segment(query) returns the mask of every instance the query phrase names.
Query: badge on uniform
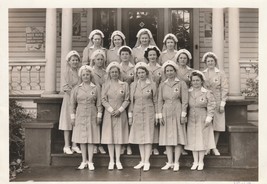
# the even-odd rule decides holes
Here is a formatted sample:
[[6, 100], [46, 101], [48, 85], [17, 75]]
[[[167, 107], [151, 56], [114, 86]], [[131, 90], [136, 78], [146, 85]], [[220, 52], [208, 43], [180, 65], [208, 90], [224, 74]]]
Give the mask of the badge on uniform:
[[149, 89], [145, 92], [149, 94], [150, 92], [151, 94], [151, 89]]
[[190, 79], [190, 75], [188, 73], [187, 78]]
[[174, 90], [175, 93], [178, 93], [179, 91], [178, 87], [177, 89], [176, 87]]

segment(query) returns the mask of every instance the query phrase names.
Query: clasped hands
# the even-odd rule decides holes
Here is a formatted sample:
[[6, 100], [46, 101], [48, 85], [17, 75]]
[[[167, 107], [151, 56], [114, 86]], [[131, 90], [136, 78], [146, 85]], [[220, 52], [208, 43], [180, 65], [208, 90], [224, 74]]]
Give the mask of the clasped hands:
[[118, 110], [113, 110], [111, 113], [111, 115], [116, 117], [119, 116], [120, 116], [121, 112], [117, 109]]

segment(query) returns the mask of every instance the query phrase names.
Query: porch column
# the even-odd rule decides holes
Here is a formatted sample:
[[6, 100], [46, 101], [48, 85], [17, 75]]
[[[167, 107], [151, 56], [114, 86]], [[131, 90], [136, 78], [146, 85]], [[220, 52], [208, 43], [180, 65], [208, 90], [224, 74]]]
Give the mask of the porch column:
[[224, 70], [224, 64], [223, 66], [224, 60], [224, 21], [223, 23], [224, 19], [223, 18], [224, 12], [223, 8], [213, 8], [212, 11], [212, 48], [213, 52], [217, 55], [218, 59], [218, 66], [220, 70]]
[[229, 94], [230, 98], [238, 99], [242, 98], [241, 94], [240, 69], [239, 63], [240, 55], [240, 40], [239, 19], [239, 9], [237, 8], [230, 8], [228, 9], [229, 19]]
[[164, 8], [164, 36], [169, 33], [169, 11], [171, 11], [167, 8]]
[[117, 30], [123, 31], [122, 30], [122, 8], [117, 8]]
[[68, 52], [72, 50], [72, 34], [73, 16], [73, 10], [70, 8], [63, 8], [62, 11], [62, 19], [61, 44], [61, 73], [60, 92], [64, 93], [63, 92], [62, 85], [64, 81], [64, 76], [66, 69], [66, 56], [68, 53]]
[[57, 28], [56, 21], [56, 8], [50, 8], [46, 9], [46, 27], [45, 54], [46, 61], [45, 72], [45, 89], [44, 94], [55, 94], [56, 92], [56, 45], [57, 37], [56, 26]]

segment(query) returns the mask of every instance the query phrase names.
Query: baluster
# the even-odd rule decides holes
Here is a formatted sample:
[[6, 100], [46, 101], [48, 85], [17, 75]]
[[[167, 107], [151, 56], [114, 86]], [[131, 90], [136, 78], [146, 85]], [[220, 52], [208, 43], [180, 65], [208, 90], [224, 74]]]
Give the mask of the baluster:
[[16, 68], [19, 73], [18, 81], [17, 84], [18, 82], [18, 87], [19, 89], [17, 90], [22, 90], [22, 86], [21, 75], [22, 66], [17, 66]]
[[29, 90], [31, 90], [32, 86], [31, 88], [31, 74], [30, 74], [32, 66], [26, 66], [27, 71], [28, 73], [28, 77], [26, 89]]
[[246, 73], [247, 75], [246, 74], [248, 80], [250, 77], [251, 69], [251, 65], [247, 65], [245, 68]]
[[10, 92], [13, 88], [12, 87], [12, 81], [13, 83], [12, 78], [12, 72], [13, 66], [9, 66], [9, 90]]
[[40, 78], [40, 72], [41, 66], [36, 66], [35, 68], [37, 72], [37, 86], [39, 90], [41, 90], [41, 86], [40, 83], [41, 83]]

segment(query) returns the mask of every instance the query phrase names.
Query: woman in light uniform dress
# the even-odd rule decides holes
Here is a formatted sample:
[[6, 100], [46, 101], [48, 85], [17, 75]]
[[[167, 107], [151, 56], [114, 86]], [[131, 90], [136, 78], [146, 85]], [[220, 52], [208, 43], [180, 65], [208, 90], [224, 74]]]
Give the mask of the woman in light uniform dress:
[[[186, 129], [186, 125], [185, 127], [186, 120], [188, 101], [188, 88], [185, 82], [178, 79], [177, 76], [177, 69], [178, 67], [174, 61], [169, 60], [164, 63], [162, 67], [167, 79], [160, 84], [159, 88], [158, 107], [159, 119], [161, 126], [160, 125], [159, 142], [159, 146], [166, 146], [167, 157], [168, 161], [165, 166], [160, 169], [167, 170], [172, 167], [174, 171], [179, 171], [179, 160], [182, 150], [182, 145], [187, 145]], [[174, 150], [174, 164], [173, 161], [173, 148]]]
[[100, 85], [101, 88], [103, 84], [106, 81], [107, 77], [106, 71], [104, 67], [104, 63], [106, 62], [106, 56], [104, 51], [100, 49], [99, 49], [95, 51], [94, 51], [91, 56], [91, 65], [93, 69], [93, 73], [94, 79], [96, 84]]
[[[100, 125], [102, 117], [102, 112], [103, 108], [101, 102], [101, 97], [100, 92], [101, 94], [100, 86], [96, 85], [92, 82], [93, 77], [92, 72], [92, 67], [85, 65], [80, 68], [79, 73], [82, 83], [76, 87], [75, 87], [71, 96], [71, 117], [72, 123], [74, 127], [73, 130], [72, 141], [75, 142], [80, 143], [82, 154], [82, 162], [78, 169], [83, 169], [88, 166], [89, 170], [94, 170], [93, 157], [93, 150], [94, 144], [100, 143]], [[88, 162], [87, 159], [87, 154], [88, 156]]]
[[134, 80], [134, 66], [131, 62], [132, 56], [132, 49], [130, 47], [126, 46], [122, 46], [118, 51], [118, 53], [120, 60], [120, 64], [122, 71], [121, 76], [121, 80], [128, 83], [130, 87], [130, 85]]
[[[122, 46], [118, 51], [119, 59], [120, 59], [121, 71], [121, 79], [123, 82], [127, 82], [130, 87], [131, 84], [134, 80], [134, 66], [131, 62], [133, 59], [132, 54], [132, 50], [130, 47], [126, 46]], [[121, 154], [124, 154], [125, 150], [128, 150], [127, 151], [127, 155], [131, 155], [132, 154], [132, 150], [130, 144], [127, 145], [127, 149], [126, 148], [126, 146], [122, 146], [121, 150]], [[131, 126], [130, 125], [129, 128], [129, 132], [131, 128]], [[128, 113], [128, 108], [126, 110]]]
[[91, 63], [91, 56], [94, 51], [100, 49], [104, 51], [106, 54], [106, 50], [103, 46], [103, 40], [104, 36], [103, 32], [97, 29], [94, 29], [89, 35], [89, 41], [88, 45], [84, 48], [83, 53], [82, 61], [82, 65], [88, 65], [92, 66]]
[[80, 149], [79, 148], [75, 142], [72, 142], [72, 147], [70, 147], [71, 136], [71, 132], [73, 128], [71, 124], [70, 113], [70, 98], [72, 91], [73, 90], [75, 86], [79, 84], [78, 70], [80, 66], [81, 61], [80, 56], [77, 51], [72, 50], [68, 53], [66, 57], [66, 71], [64, 75], [64, 80], [63, 85], [62, 87], [64, 92], [64, 96], [61, 109], [59, 121], [59, 130], [63, 130], [64, 132], [64, 145], [63, 152], [67, 154], [73, 154], [73, 152], [81, 153]]
[[179, 67], [178, 68], [178, 75], [179, 79], [185, 81], [188, 87], [189, 87], [190, 83], [190, 80], [191, 72], [194, 70], [188, 66], [189, 62], [192, 58], [192, 56], [190, 52], [188, 50], [184, 49], [180, 49], [176, 54], [175, 58], [176, 58], [177, 63]]
[[[106, 56], [105, 52], [101, 49], [98, 49], [93, 52], [90, 59], [91, 59], [91, 65], [93, 69], [93, 71], [92, 73], [94, 82], [101, 87], [106, 80], [107, 76], [106, 77], [106, 72], [104, 68], [104, 64], [106, 61]], [[106, 152], [104, 148], [100, 143], [99, 145], [95, 145], [94, 150], [94, 152], [95, 154], [99, 152], [102, 154], [106, 154]], [[100, 126], [100, 133], [102, 130], [102, 123]]]
[[103, 84], [102, 89], [102, 104], [105, 108], [103, 122], [101, 142], [103, 144], [108, 144], [108, 148], [110, 160], [108, 167], [109, 170], [113, 170], [115, 165], [114, 156], [114, 152], [115, 150], [116, 165], [117, 169], [123, 169], [122, 165], [120, 161], [121, 145], [124, 144], [128, 144], [129, 133], [128, 126], [128, 118], [125, 110], [129, 104], [129, 87], [128, 83], [119, 80], [121, 73], [121, 68], [118, 62], [111, 62], [108, 66], [106, 70], [108, 76], [107, 81]]
[[165, 61], [170, 60], [174, 61], [175, 63], [176, 59], [175, 56], [177, 52], [177, 46], [178, 40], [176, 36], [174, 34], [170, 33], [168, 34], [164, 37], [163, 44], [164, 44], [163, 47], [161, 55], [159, 59], [159, 64], [162, 65]]
[[[159, 66], [158, 61], [160, 54], [160, 50], [155, 46], [150, 46], [145, 49], [144, 58], [148, 61], [148, 65], [147, 67], [149, 72], [152, 79], [156, 84], [156, 86], [157, 92], [160, 83], [162, 79], [162, 69], [160, 65]], [[159, 125], [157, 125], [155, 126], [153, 143], [152, 149], [152, 153], [155, 155], [159, 155], [158, 147], [159, 139]]]
[[119, 48], [121, 48], [121, 47], [126, 45], [125, 35], [120, 31], [117, 30], [113, 32], [111, 36], [110, 48], [109, 49], [107, 52], [107, 65], [112, 62], [115, 61], [120, 63], [120, 59], [118, 53]]
[[192, 151], [193, 155], [193, 159], [194, 161], [191, 170], [203, 170], [204, 166], [204, 158], [205, 150], [215, 148], [214, 134], [213, 133], [212, 118], [214, 114], [215, 106], [216, 106], [214, 97], [211, 91], [206, 89], [203, 87], [205, 76], [199, 71], [193, 71], [191, 77], [191, 86], [192, 86], [189, 90], [189, 109], [187, 131], [187, 137], [188, 143], [185, 145], [185, 149]]
[[136, 63], [135, 70], [136, 80], [131, 84], [130, 91], [130, 97], [131, 101], [129, 109], [129, 124], [133, 124], [132, 125], [129, 138], [129, 143], [135, 144], [139, 144], [139, 149], [141, 157], [141, 162], [133, 168], [138, 169], [143, 168], [144, 171], [148, 171], [150, 168], [150, 164], [149, 159], [151, 154], [152, 148], [152, 143], [154, 143], [154, 135], [155, 127], [157, 124], [156, 113], [157, 115], [157, 92], [156, 85], [149, 77], [149, 72], [147, 68], [147, 64], [143, 62]]
[[156, 46], [156, 44], [153, 38], [152, 34], [149, 29], [144, 28], [142, 29], [140, 29], [136, 36], [137, 38], [136, 44], [135, 45], [133, 49], [133, 53], [134, 61], [135, 64], [139, 62], [143, 62], [147, 63], [147, 62], [144, 57], [144, 51], [147, 47], [152, 46]]
[[[213, 121], [213, 126], [215, 138], [215, 142], [217, 146], [217, 144], [219, 139], [220, 133], [225, 131], [225, 114], [224, 109], [228, 95], [228, 82], [225, 73], [217, 68], [218, 64], [218, 60], [216, 55], [212, 52], [208, 52], [203, 55], [202, 61], [206, 63], [207, 67], [203, 72], [206, 78], [205, 83], [205, 87], [213, 92], [216, 102], [216, 108]], [[213, 154], [218, 156], [220, 154], [217, 148], [213, 148], [215, 149], [212, 149]], [[206, 154], [209, 154], [209, 150], [207, 150]]]

